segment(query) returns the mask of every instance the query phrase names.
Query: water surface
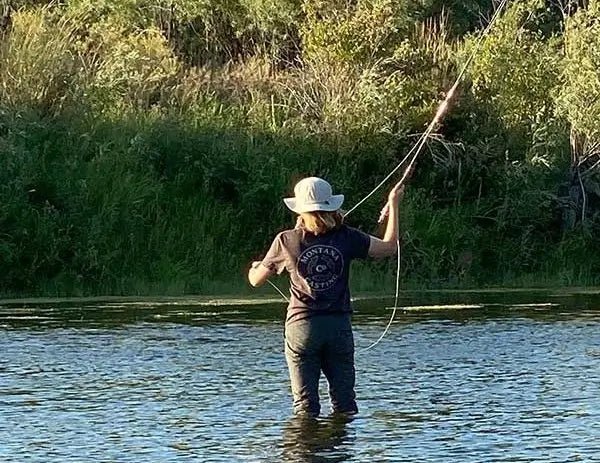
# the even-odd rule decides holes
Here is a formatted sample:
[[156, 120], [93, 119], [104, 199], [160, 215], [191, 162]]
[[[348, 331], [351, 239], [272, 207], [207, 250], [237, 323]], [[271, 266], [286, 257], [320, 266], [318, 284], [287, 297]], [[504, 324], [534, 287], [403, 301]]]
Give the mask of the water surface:
[[[600, 461], [600, 296], [539, 293], [414, 294], [403, 298], [402, 307], [388, 335], [373, 350], [359, 351], [379, 337], [390, 316], [389, 301], [357, 301], [354, 321], [357, 349], [359, 415], [351, 421], [325, 415], [317, 421], [295, 419], [291, 416], [289, 387], [283, 352], [282, 304], [211, 306], [190, 301], [22, 304], [0, 304], [0, 462], [186, 462], [400, 462], [533, 462]], [[323, 410], [328, 410], [326, 386], [322, 384]]]

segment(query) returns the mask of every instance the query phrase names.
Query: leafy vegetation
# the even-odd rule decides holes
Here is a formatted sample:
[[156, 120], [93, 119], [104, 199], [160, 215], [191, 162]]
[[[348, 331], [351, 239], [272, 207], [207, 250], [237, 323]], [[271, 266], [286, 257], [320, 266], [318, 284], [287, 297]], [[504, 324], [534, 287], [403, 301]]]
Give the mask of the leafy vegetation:
[[[280, 200], [300, 177], [316, 174], [327, 178], [354, 204], [370, 191], [410, 148], [429, 121], [475, 44], [484, 18], [491, 16], [493, 1], [442, 2], [284, 0], [127, 0], [74, 0], [69, 2], [13, 1], [0, 7], [0, 288], [4, 293], [45, 295], [199, 293], [244, 291], [244, 269], [292, 219]], [[420, 159], [402, 210], [404, 281], [415, 287], [557, 284], [598, 284], [600, 250], [596, 236], [600, 222], [600, 2], [524, 0], [510, 3], [476, 55], [450, 113]], [[395, 262], [359, 264], [353, 281], [358, 290], [385, 289], [394, 283]], [[384, 193], [357, 210], [349, 221], [369, 232], [376, 232], [375, 221]]]

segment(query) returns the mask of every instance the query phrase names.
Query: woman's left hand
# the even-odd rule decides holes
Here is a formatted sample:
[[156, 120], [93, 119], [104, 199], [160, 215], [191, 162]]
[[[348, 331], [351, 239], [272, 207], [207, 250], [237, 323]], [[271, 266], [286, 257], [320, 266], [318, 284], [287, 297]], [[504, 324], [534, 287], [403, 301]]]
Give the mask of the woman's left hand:
[[251, 285], [255, 287], [260, 286], [265, 283], [268, 279], [273, 273], [271, 270], [264, 265], [262, 265], [262, 261], [255, 261], [251, 263], [251, 267], [248, 273], [248, 279]]

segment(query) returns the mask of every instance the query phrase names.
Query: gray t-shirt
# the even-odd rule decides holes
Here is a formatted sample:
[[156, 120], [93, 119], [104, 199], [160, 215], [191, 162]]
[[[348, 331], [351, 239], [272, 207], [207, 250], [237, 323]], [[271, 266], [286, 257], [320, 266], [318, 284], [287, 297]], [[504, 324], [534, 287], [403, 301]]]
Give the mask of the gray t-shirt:
[[343, 224], [339, 229], [334, 230], [322, 235], [314, 235], [299, 229], [286, 230], [277, 235], [261, 264], [279, 274], [286, 270], [290, 273], [291, 296], [288, 308], [286, 322], [304, 319], [318, 314], [351, 313], [350, 296], [348, 281], [350, 262], [354, 259], [367, 257], [370, 243], [369, 235]]

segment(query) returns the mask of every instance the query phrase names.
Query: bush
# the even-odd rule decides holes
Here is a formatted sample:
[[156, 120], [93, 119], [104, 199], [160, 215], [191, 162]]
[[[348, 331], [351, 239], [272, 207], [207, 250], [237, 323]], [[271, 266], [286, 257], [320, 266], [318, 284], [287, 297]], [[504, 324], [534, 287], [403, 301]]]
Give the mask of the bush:
[[[478, 0], [441, 13], [439, 2], [344, 1], [242, 0], [195, 2], [109, 1], [82, 0], [40, 8], [28, 4], [13, 14], [0, 42], [0, 254], [0, 289], [21, 294], [175, 293], [243, 290], [246, 263], [265, 249], [275, 232], [294, 221], [281, 200], [302, 176], [323, 175], [354, 205], [394, 167], [428, 123], [475, 42], [475, 36], [460, 37], [459, 31], [472, 28], [473, 18], [460, 25], [451, 22], [461, 8], [477, 8]], [[548, 28], [548, 18], [538, 1], [514, 2], [487, 39], [470, 72], [472, 86], [465, 85], [442, 126], [423, 152], [403, 208], [405, 277], [417, 286], [457, 286], [557, 280], [570, 283], [593, 281], [599, 254], [592, 238], [596, 221], [583, 230], [565, 232], [560, 219], [561, 190], [568, 161], [568, 133], [570, 125], [592, 145], [597, 136], [593, 98], [596, 81], [597, 4], [592, 2], [566, 23], [564, 41], [559, 28]], [[393, 283], [394, 264], [385, 262], [363, 265], [361, 289], [377, 289]], [[372, 233], [383, 198], [382, 192], [350, 216], [350, 223]], [[591, 193], [594, 168], [585, 184]]]
[[[498, 121], [504, 126], [508, 135], [508, 156], [512, 159], [532, 159], [541, 154], [537, 149], [547, 142], [556, 146], [562, 143], [551, 138], [556, 137], [565, 137], [564, 126], [553, 119], [554, 103], [552, 96], [554, 90], [559, 84], [558, 76], [560, 67], [560, 41], [553, 38], [547, 39], [537, 25], [545, 13], [543, 0], [528, 0], [510, 4], [505, 14], [501, 16], [490, 34], [485, 40], [480, 52], [476, 54], [469, 72], [472, 80], [474, 94], [478, 100], [493, 108]], [[477, 39], [473, 38], [467, 44], [466, 53], [470, 52]], [[547, 162], [554, 163], [556, 159], [543, 159]]]

